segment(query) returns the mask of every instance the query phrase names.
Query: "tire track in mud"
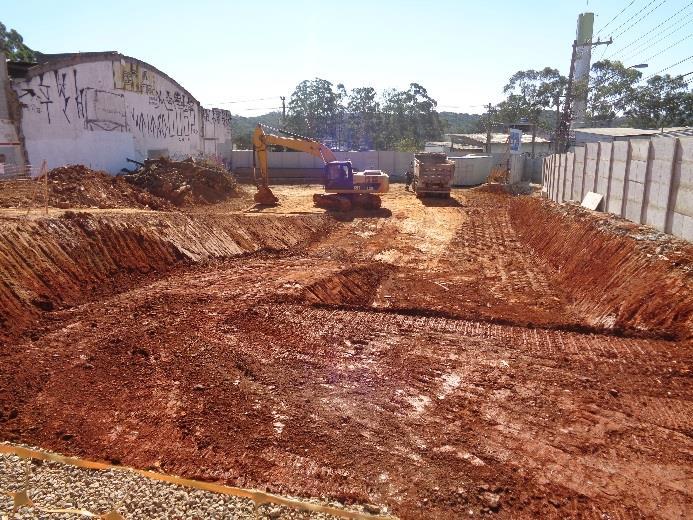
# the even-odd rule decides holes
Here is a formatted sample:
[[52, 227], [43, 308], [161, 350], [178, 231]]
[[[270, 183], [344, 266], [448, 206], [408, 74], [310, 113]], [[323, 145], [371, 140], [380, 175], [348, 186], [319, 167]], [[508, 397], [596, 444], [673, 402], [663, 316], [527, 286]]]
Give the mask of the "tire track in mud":
[[[596, 329], [565, 330], [576, 325], [562, 315], [570, 302], [554, 292], [553, 279], [512, 228], [507, 196], [470, 193], [456, 210], [465, 216], [448, 224], [443, 236], [427, 228], [429, 243], [417, 250], [414, 221], [432, 209], [402, 197], [403, 211], [393, 206], [392, 220], [365, 219], [339, 225], [338, 232], [290, 254], [256, 256], [198, 265], [99, 301], [52, 313], [56, 321], [39, 336], [7, 351], [0, 366], [0, 435], [63, 452], [121, 461], [139, 467], [153, 466], [175, 474], [291, 494], [386, 504], [403, 518], [442, 520], [494, 513], [500, 518], [674, 518], [686, 515], [693, 500], [688, 483], [692, 460], [690, 384], [693, 348], [689, 343], [595, 334]], [[526, 327], [528, 302], [538, 325]], [[438, 257], [419, 264], [429, 250], [437, 250]], [[508, 305], [479, 312], [507, 297]], [[279, 225], [271, 243], [284, 241]], [[235, 230], [253, 244], [252, 232]], [[556, 300], [534, 303], [539, 295]], [[400, 225], [414, 234], [398, 235]], [[321, 238], [320, 230], [306, 235]]]

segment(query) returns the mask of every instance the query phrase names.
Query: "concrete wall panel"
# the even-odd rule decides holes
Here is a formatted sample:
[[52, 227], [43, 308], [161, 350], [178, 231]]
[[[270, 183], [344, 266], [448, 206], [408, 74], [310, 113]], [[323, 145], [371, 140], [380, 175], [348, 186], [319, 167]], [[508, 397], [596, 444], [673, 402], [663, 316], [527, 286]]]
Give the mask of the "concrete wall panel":
[[568, 194], [572, 193], [573, 180], [575, 161], [575, 154], [572, 152], [568, 152], [566, 155], [565, 175], [562, 184], [559, 188], [561, 201], [570, 200]]
[[592, 163], [595, 168], [597, 192], [606, 195], [605, 210], [639, 223], [644, 223], [686, 239], [693, 240], [693, 138], [656, 137], [651, 139], [645, 139], [599, 144], [599, 158], [593, 163], [593, 143], [575, 149], [576, 154], [555, 155], [545, 160], [545, 182], [548, 196], [558, 202], [566, 200], [578, 200], [583, 195], [581, 182], [585, 181], [585, 191], [590, 189]]
[[625, 179], [629, 149], [628, 141], [615, 141], [613, 145], [610, 186], [609, 195], [605, 204], [605, 210], [623, 217], [622, 212], [625, 187]]
[[650, 154], [650, 140], [630, 140], [630, 160], [628, 164], [626, 189], [625, 218], [638, 223], [642, 223], [645, 191], [645, 182], [649, 166], [648, 162]]
[[606, 197], [608, 197], [611, 160], [611, 155], [613, 147], [613, 144], [609, 142], [599, 143], [599, 160], [597, 166], [597, 173], [596, 192]]
[[595, 191], [596, 187], [597, 174], [599, 154], [599, 143], [587, 143], [585, 147], [586, 149], [585, 164], [582, 194], [579, 200], [582, 200], [587, 193], [591, 191]]
[[666, 227], [667, 215], [674, 163], [678, 140], [657, 138], [652, 140], [651, 157], [649, 163], [649, 175], [646, 186], [645, 216], [644, 223], [663, 231]]
[[584, 193], [582, 192], [584, 177], [586, 147], [575, 147], [574, 170], [572, 178], [572, 183], [570, 197], [566, 196], [566, 200], [581, 201]]

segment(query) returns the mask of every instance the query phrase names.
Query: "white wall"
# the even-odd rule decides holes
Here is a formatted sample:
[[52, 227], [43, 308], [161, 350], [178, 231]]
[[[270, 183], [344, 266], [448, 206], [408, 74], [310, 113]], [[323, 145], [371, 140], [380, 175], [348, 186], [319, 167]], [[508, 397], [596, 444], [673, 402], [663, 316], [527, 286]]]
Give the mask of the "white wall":
[[[125, 167], [130, 167], [125, 158], [141, 161], [151, 156], [167, 155], [173, 158], [202, 155], [208, 148], [215, 153], [230, 151], [230, 118], [204, 111], [198, 102], [172, 80], [136, 60], [116, 56], [95, 61], [79, 62], [61, 66], [58, 61], [52, 69], [48, 63], [30, 70], [30, 77], [25, 80], [15, 80], [12, 85], [23, 106], [21, 125], [30, 162], [38, 165], [45, 159], [50, 167], [71, 163], [83, 163], [95, 169], [101, 169], [114, 173]], [[205, 131], [209, 131], [213, 140], [205, 147]]]
[[548, 196], [557, 202], [582, 200], [588, 191], [595, 191], [605, 197], [604, 210], [638, 223], [649, 225], [657, 229], [693, 241], [693, 138], [674, 138], [658, 137], [654, 139], [590, 143], [583, 147], [576, 147], [574, 153], [554, 155], [545, 159], [543, 168], [545, 184]]
[[[390, 151], [368, 151], [364, 152], [334, 152], [338, 160], [351, 160], [354, 167], [359, 170], [372, 169], [380, 169], [392, 177], [396, 178], [403, 177], [413, 158], [413, 153]], [[302, 152], [268, 152], [268, 158], [269, 168], [322, 169], [324, 164], [321, 158], [312, 156]], [[253, 168], [253, 152], [249, 150], [235, 150], [231, 152], [233, 169]]]
[[488, 179], [492, 166], [492, 157], [488, 155], [483, 155], [477, 156], [471, 155], [463, 157], [449, 157], [449, 159], [455, 163], [455, 171], [453, 181], [453, 186], [470, 186], [484, 183]]

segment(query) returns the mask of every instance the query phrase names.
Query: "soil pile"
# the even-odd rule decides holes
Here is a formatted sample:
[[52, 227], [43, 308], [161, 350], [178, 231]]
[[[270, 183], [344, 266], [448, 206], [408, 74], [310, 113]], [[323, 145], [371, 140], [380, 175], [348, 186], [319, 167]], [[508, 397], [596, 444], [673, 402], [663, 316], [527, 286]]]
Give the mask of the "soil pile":
[[[62, 208], [150, 208], [160, 210], [172, 208], [169, 203], [124, 181], [122, 177], [115, 177], [104, 172], [95, 171], [83, 165], [68, 165], [52, 169], [48, 173], [48, 206]], [[30, 205], [43, 205], [45, 201], [43, 179], [10, 181], [2, 184], [0, 191], [0, 207], [26, 207]]]
[[192, 158], [181, 161], [174, 161], [164, 158], [153, 160], [147, 160], [139, 170], [124, 177], [128, 182], [167, 200], [178, 206], [193, 204], [209, 204], [223, 201], [237, 194], [237, 183], [235, 177], [222, 167], [208, 162], [199, 162]]
[[69, 165], [51, 170], [48, 176], [49, 180], [50, 196], [49, 200], [59, 207], [83, 207], [116, 208], [128, 207], [160, 209], [169, 209], [170, 205], [165, 201], [129, 184], [120, 176], [115, 177], [103, 172], [94, 171], [83, 165]]

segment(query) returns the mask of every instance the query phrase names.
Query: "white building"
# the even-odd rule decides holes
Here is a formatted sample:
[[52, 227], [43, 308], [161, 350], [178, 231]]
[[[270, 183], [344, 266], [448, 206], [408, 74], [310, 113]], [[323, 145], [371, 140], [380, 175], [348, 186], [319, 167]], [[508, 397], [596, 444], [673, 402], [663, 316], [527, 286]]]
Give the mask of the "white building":
[[[452, 146], [463, 145], [478, 148], [485, 150], [487, 141], [487, 133], [471, 133], [469, 134], [446, 134], [446, 137]], [[508, 149], [508, 133], [491, 133], [490, 152], [495, 155], [505, 153]], [[536, 136], [534, 144], [534, 153], [539, 156], [548, 155], [551, 151], [551, 142], [543, 137]], [[521, 153], [526, 154], [531, 154], [532, 150], [532, 135], [524, 132], [521, 139]]]
[[[113, 173], [133, 165], [126, 162], [128, 158], [138, 161], [164, 156], [175, 158], [208, 156], [229, 162], [231, 149], [231, 113], [220, 109], [204, 109], [190, 93], [166, 74], [145, 62], [113, 52], [99, 52], [53, 55], [42, 55], [42, 63], [32, 64], [8, 62], [10, 93], [8, 97], [9, 113], [13, 114], [23, 158], [36, 166], [46, 159], [49, 167], [78, 163]], [[0, 84], [8, 82], [0, 67]]]
[[604, 142], [625, 141], [633, 139], [649, 139], [653, 137], [685, 137], [693, 135], [693, 128], [689, 127], [675, 127], [656, 129], [641, 129], [626, 127], [600, 127], [598, 128], [578, 128], [574, 129], [575, 139], [575, 146], [580, 146], [586, 143], [599, 142]]

